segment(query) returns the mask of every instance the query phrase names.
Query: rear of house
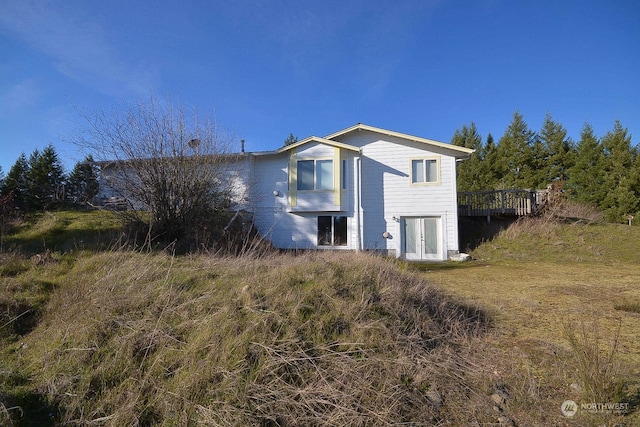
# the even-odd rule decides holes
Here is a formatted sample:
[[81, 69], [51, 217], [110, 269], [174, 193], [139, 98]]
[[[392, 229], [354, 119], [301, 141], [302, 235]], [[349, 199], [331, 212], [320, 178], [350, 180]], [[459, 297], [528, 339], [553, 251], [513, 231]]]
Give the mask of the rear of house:
[[311, 137], [276, 151], [257, 153], [251, 155], [252, 187], [252, 207], [255, 223], [261, 234], [279, 248], [290, 249], [322, 249], [373, 250], [410, 260], [443, 260], [458, 251], [456, 184], [456, 162], [468, 157], [472, 150], [405, 134], [359, 124], [323, 138]]
[[[234, 210], [251, 211], [257, 230], [277, 248], [296, 249], [372, 250], [409, 260], [443, 260], [458, 252], [458, 241], [456, 179], [456, 162], [467, 158], [473, 150], [388, 130], [358, 124], [325, 137], [311, 137], [274, 151], [246, 153], [222, 156], [215, 161], [220, 176], [227, 177]], [[127, 206], [144, 209], [144, 205], [133, 198], [119, 182], [134, 167], [129, 162], [101, 162], [101, 197], [106, 200], [115, 198], [127, 200]]]

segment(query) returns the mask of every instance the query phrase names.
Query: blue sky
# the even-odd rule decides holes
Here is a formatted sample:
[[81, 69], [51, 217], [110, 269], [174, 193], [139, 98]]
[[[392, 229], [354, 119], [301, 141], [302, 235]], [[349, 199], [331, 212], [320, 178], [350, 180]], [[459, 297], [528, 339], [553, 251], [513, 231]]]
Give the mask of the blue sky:
[[498, 140], [518, 110], [532, 130], [539, 130], [547, 113], [564, 126], [575, 141], [587, 120], [600, 137], [612, 128], [618, 118], [638, 143], [640, 136], [640, 1], [629, 1], [395, 0], [170, 1], [100, 0], [3, 0], [0, 9], [0, 165], [6, 174], [19, 155], [53, 144], [68, 171], [83, 157], [69, 141], [80, 120], [76, 110], [109, 109], [125, 101], [138, 101], [152, 94], [179, 98], [182, 103], [210, 115], [245, 142], [248, 151], [277, 149], [291, 132], [301, 139], [311, 135], [324, 136], [359, 122], [449, 143], [456, 129], [473, 121], [484, 138], [489, 131]]

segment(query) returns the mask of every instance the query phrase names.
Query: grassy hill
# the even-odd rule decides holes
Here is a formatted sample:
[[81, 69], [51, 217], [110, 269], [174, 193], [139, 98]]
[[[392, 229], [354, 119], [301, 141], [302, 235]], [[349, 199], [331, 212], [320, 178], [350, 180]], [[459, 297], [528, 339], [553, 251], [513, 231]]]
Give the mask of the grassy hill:
[[[378, 425], [508, 425], [530, 426], [639, 425], [637, 406], [640, 399], [640, 349], [636, 335], [639, 328], [640, 229], [636, 227], [520, 222], [475, 249], [472, 263], [415, 266], [366, 254], [326, 252], [301, 254], [260, 253], [236, 258], [201, 255], [183, 256], [127, 250], [110, 243], [118, 236], [117, 224], [102, 212], [63, 212], [46, 214], [20, 225], [4, 238], [0, 261], [0, 425], [213, 425], [217, 426]], [[581, 408], [573, 418], [564, 417], [559, 406], [569, 398], [578, 403], [623, 403], [623, 414], [593, 413]]]

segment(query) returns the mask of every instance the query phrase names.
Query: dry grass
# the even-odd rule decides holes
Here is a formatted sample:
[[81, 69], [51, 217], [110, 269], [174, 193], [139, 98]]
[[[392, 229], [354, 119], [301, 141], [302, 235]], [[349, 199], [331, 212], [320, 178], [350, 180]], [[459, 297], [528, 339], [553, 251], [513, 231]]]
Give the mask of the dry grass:
[[[54, 408], [56, 422], [72, 425], [336, 425], [385, 425], [400, 422], [422, 425], [495, 419], [483, 393], [476, 392], [466, 376], [477, 368], [467, 363], [467, 356], [478, 348], [489, 324], [485, 315], [471, 306], [459, 304], [415, 274], [401, 270], [390, 261], [369, 255], [322, 253], [299, 256], [281, 255], [241, 258], [184, 257], [123, 251], [81, 255], [49, 302], [38, 327], [6, 349], [14, 355], [13, 366], [31, 379], [22, 386]], [[478, 402], [475, 414], [460, 413], [456, 406], [469, 400]]]
[[[479, 306], [495, 320], [497, 337], [492, 349], [495, 359], [503, 361], [503, 367], [496, 370], [504, 383], [521, 383], [518, 399], [523, 406], [517, 418], [525, 425], [545, 425], [542, 414], [535, 418], [526, 407], [534, 404], [542, 411], [561, 416], [558, 409], [564, 400], [572, 399], [579, 403], [592, 402], [596, 399], [609, 399], [602, 403], [617, 401], [629, 403], [631, 413], [640, 401], [640, 341], [636, 338], [640, 326], [640, 318], [633, 310], [633, 303], [640, 300], [640, 228], [619, 225], [563, 224], [544, 218], [537, 220], [523, 220], [503, 232], [495, 239], [479, 247], [473, 254], [476, 260], [463, 266], [434, 266], [425, 274], [428, 279], [471, 304]], [[622, 425], [638, 425], [640, 421], [637, 412], [620, 418], [610, 414], [581, 414], [576, 425], [598, 425], [618, 422]]]
[[[163, 253], [116, 250], [67, 254], [41, 252], [38, 257], [4, 253], [0, 277], [0, 298], [8, 308], [17, 302], [27, 303], [39, 313], [28, 329], [17, 329], [19, 310], [11, 312], [0, 332], [0, 425], [209, 425], [213, 426], [382, 425], [496, 425], [541, 426], [638, 425], [640, 346], [637, 337], [640, 320], [631, 303], [640, 301], [639, 232], [635, 227], [528, 223], [522, 222], [474, 251], [475, 261], [464, 264], [429, 264], [424, 272], [376, 256], [339, 252], [308, 253], [299, 256], [250, 251], [238, 258], [205, 255], [176, 257]], [[628, 415], [579, 413], [573, 420], [562, 415], [559, 406], [568, 398], [580, 403], [597, 398], [631, 403]], [[601, 395], [589, 391], [589, 383], [600, 384]], [[620, 236], [632, 243], [620, 248]]]

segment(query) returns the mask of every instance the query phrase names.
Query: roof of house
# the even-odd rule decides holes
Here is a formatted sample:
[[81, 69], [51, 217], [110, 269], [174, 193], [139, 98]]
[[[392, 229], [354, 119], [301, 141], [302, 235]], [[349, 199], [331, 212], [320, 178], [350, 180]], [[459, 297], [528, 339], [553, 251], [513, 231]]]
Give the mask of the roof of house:
[[[342, 136], [352, 132], [367, 131], [425, 144], [433, 147], [437, 147], [449, 150], [453, 152], [455, 157], [461, 159], [466, 158], [476, 150], [406, 134], [359, 123], [355, 125], [324, 137], [311, 136], [295, 143], [271, 151], [231, 153], [212, 155], [218, 158], [222, 158], [229, 161], [239, 160], [245, 156], [249, 155], [256, 156], [264, 156], [280, 154], [296, 148], [303, 145], [314, 142], [357, 152], [362, 150], [358, 147], [341, 142], [337, 139]], [[126, 159], [124, 160], [96, 161], [95, 164], [103, 168], [113, 167], [117, 165], [122, 165], [145, 160], [143, 159]]]
[[298, 147], [312, 142], [316, 142], [331, 146], [332, 146], [349, 150], [359, 152], [361, 148], [347, 144], [315, 136], [311, 136], [295, 143], [281, 147], [278, 150], [261, 152], [255, 152], [251, 154], [256, 155], [264, 155], [279, 154], [293, 149]]
[[468, 148], [406, 134], [359, 123], [355, 125], [329, 135], [323, 138], [314, 136], [309, 137], [295, 143], [285, 146], [273, 151], [257, 152], [251, 153], [256, 156], [279, 154], [309, 143], [315, 142], [359, 152], [360, 148], [335, 140], [338, 138], [349, 133], [359, 131], [368, 131], [380, 134], [425, 144], [435, 147], [443, 148], [454, 152], [456, 158], [466, 158], [475, 150]]
[[389, 130], [358, 123], [358, 124], [326, 136], [324, 139], [331, 140], [352, 132], [363, 131], [368, 131], [385, 135], [422, 143], [433, 146], [447, 149], [459, 152], [465, 157], [474, 152], [475, 150], [468, 148], [437, 141], [399, 132]]

